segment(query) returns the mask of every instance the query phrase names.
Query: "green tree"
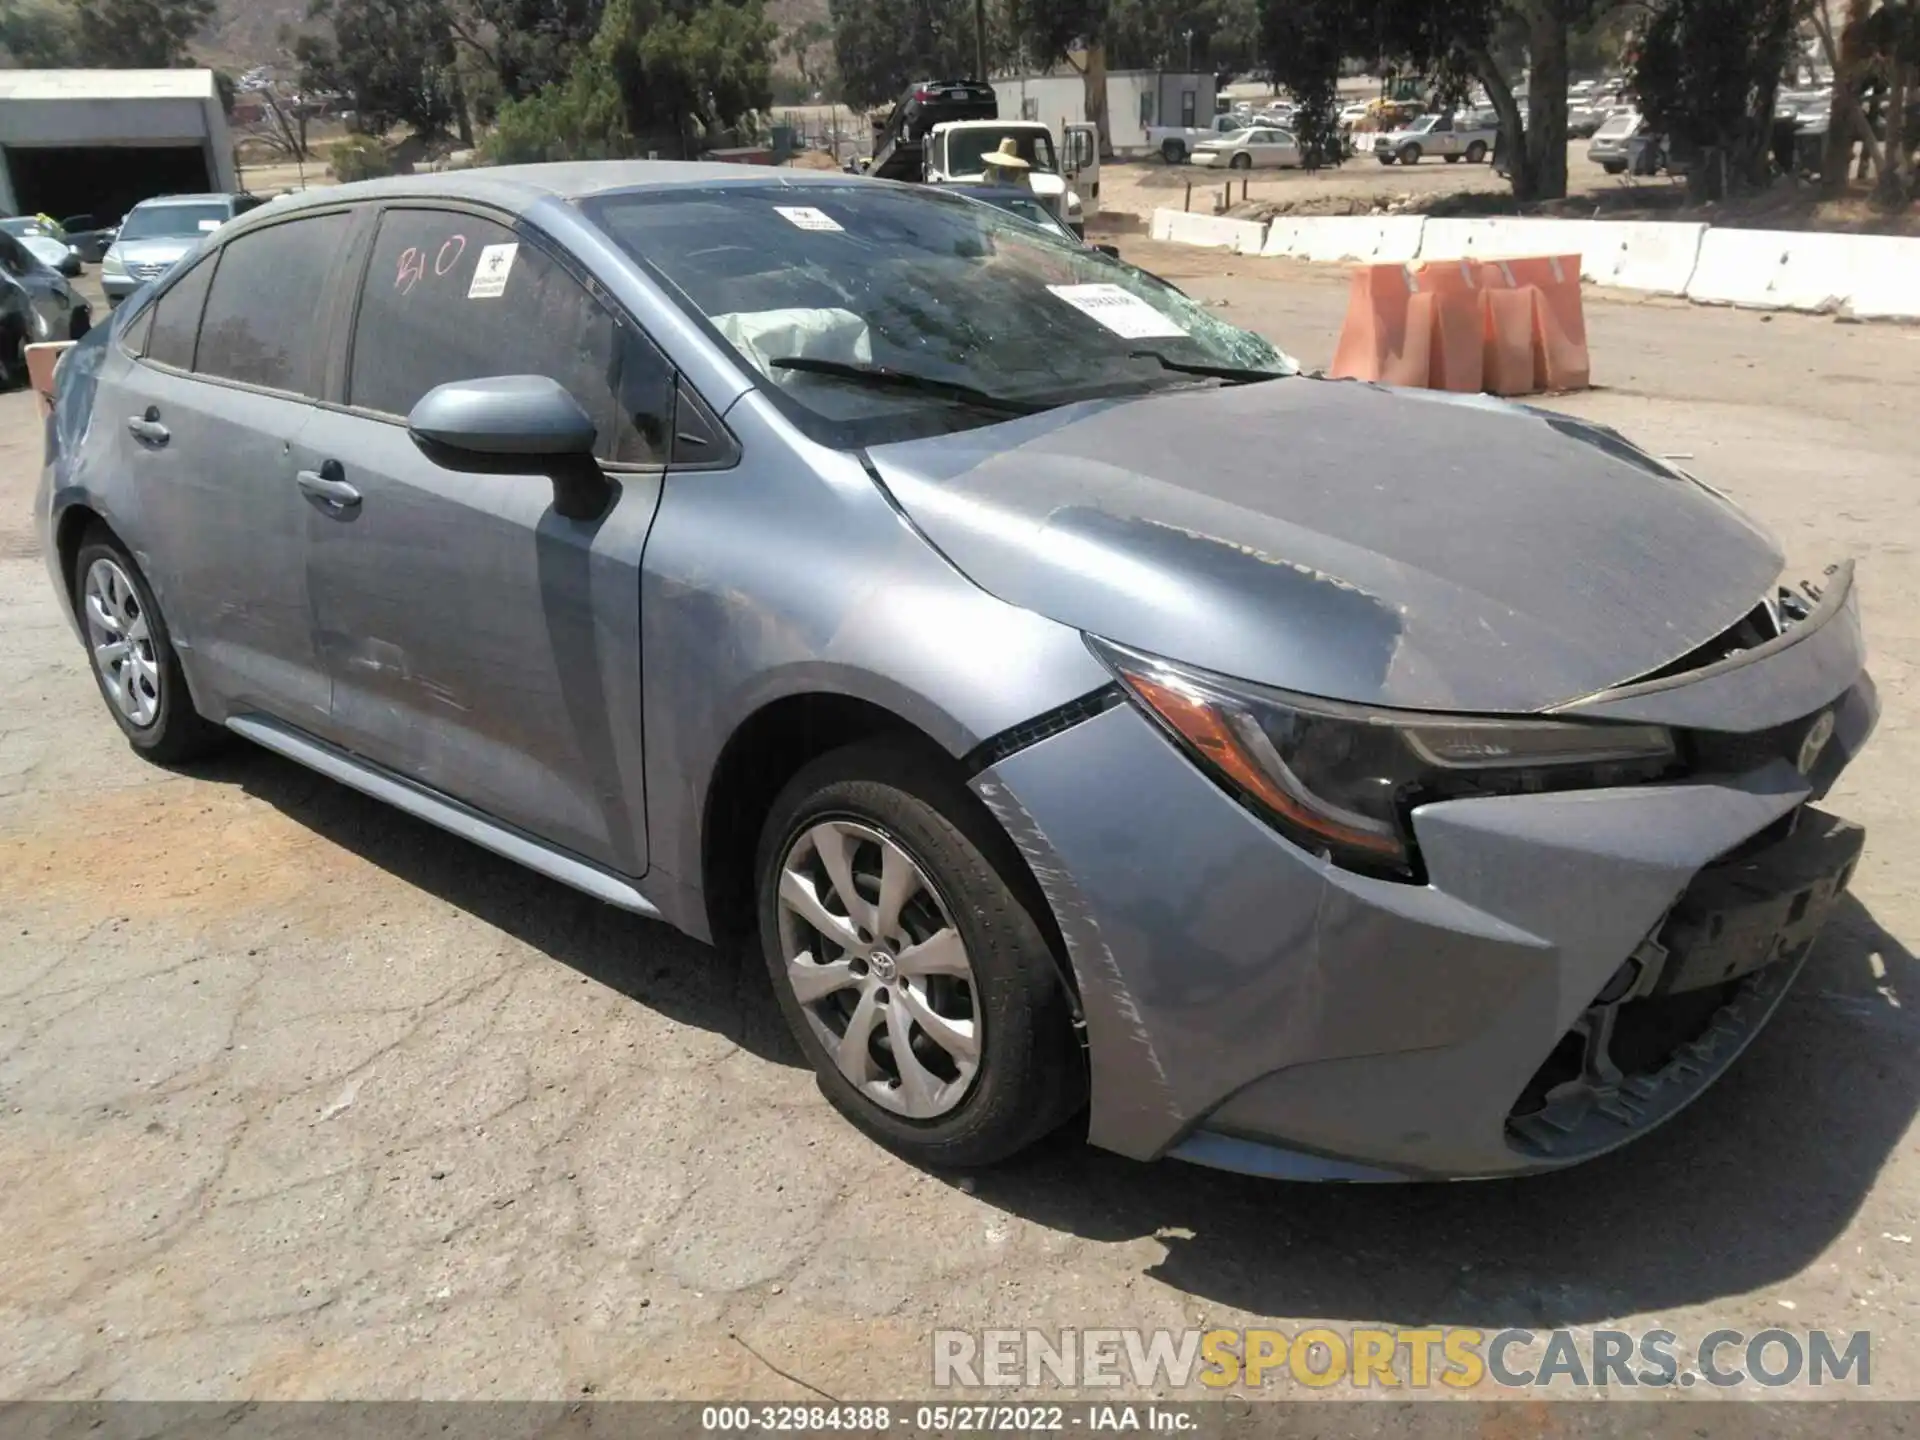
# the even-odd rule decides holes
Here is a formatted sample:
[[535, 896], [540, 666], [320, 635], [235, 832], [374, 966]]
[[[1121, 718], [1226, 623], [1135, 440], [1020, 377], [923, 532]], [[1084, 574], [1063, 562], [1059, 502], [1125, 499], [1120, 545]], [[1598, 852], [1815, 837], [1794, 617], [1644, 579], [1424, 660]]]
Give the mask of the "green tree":
[[459, 105], [453, 34], [445, 6], [438, 0], [312, 0], [310, 18], [326, 23], [326, 33], [301, 36], [294, 47], [305, 88], [344, 94], [352, 99], [358, 129], [377, 135], [400, 123], [424, 138], [441, 135], [464, 113]]
[[565, 78], [596, 35], [604, 9], [603, 0], [456, 0], [448, 9], [448, 23], [458, 41], [492, 73], [491, 94], [500, 99], [515, 100], [530, 96], [543, 87]]
[[1131, 18], [1122, 0], [1006, 0], [1009, 25], [1025, 57], [1044, 68], [1066, 62], [1083, 80], [1083, 109], [1087, 122], [1095, 126], [1102, 155], [1111, 155], [1112, 148], [1107, 103], [1107, 46], [1115, 33], [1124, 33]]
[[1696, 199], [1717, 199], [1729, 191], [1762, 188], [1770, 178], [1774, 101], [1797, 31], [1797, 0], [1659, 0], [1641, 40], [1633, 82], [1643, 112], [1689, 162], [1689, 185]]
[[596, 36], [568, 77], [525, 99], [503, 104], [489, 152], [501, 160], [619, 157], [663, 148], [686, 158], [696, 154], [709, 136], [735, 127], [768, 104], [775, 27], [766, 18], [761, 0], [609, 0]]
[[[834, 55], [843, 98], [850, 104], [871, 107], [895, 101], [909, 84], [919, 80], [971, 76], [977, 67], [973, 0], [828, 0]], [[1004, 41], [998, 30], [990, 39], [990, 55], [1002, 53]]]
[[70, 10], [65, 6], [45, 0], [5, 0], [0, 5], [0, 65], [22, 68], [58, 68], [76, 63], [77, 42]]
[[204, 27], [216, 10], [215, 0], [74, 0], [72, 15], [73, 60], [81, 66], [93, 68], [171, 68], [192, 65], [189, 43]]

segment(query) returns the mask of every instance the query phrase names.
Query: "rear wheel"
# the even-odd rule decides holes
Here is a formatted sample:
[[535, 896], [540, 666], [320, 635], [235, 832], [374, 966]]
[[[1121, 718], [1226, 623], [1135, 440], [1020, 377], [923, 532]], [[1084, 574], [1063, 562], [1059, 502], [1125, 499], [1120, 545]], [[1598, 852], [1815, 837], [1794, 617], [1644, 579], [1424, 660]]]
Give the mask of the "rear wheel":
[[1184, 142], [1176, 138], [1170, 138], [1163, 141], [1160, 152], [1164, 162], [1171, 165], [1184, 163], [1187, 158], [1187, 149]]
[[1477, 165], [1484, 161], [1488, 152], [1488, 148], [1484, 142], [1474, 141], [1468, 146], [1464, 156], [1468, 163]]
[[1055, 1128], [1081, 1106], [1086, 1086], [1068, 1007], [1051, 951], [1020, 884], [1010, 846], [976, 799], [933, 758], [903, 746], [852, 747], [815, 760], [790, 781], [768, 815], [757, 857], [759, 926], [764, 956], [783, 1011], [830, 1102], [870, 1137], [916, 1161], [941, 1166], [978, 1166], [1003, 1160]]
[[106, 531], [96, 528], [84, 541], [74, 562], [73, 590], [99, 689], [111, 714], [136, 751], [160, 764], [177, 764], [213, 750], [226, 734], [195, 711], [163, 617], [136, 563]]

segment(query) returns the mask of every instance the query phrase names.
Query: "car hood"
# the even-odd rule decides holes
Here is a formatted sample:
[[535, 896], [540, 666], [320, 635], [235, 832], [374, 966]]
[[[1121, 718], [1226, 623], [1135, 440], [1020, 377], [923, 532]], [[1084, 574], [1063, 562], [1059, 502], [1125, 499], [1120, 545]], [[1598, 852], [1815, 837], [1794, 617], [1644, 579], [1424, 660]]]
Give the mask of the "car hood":
[[144, 239], [117, 241], [111, 248], [116, 257], [128, 265], [173, 264], [197, 246], [202, 237], [198, 235], [186, 236], [160, 236]]
[[1599, 426], [1494, 400], [1295, 377], [1243, 386], [1187, 389], [1129, 401], [1087, 403], [993, 426], [871, 449], [873, 470], [910, 521], [971, 580], [998, 597], [1102, 637], [1224, 674], [1309, 694], [1392, 706], [1494, 712], [1542, 710], [1645, 675], [1701, 646], [1749, 612], [1779, 577], [1783, 556], [1768, 536], [1728, 502]]

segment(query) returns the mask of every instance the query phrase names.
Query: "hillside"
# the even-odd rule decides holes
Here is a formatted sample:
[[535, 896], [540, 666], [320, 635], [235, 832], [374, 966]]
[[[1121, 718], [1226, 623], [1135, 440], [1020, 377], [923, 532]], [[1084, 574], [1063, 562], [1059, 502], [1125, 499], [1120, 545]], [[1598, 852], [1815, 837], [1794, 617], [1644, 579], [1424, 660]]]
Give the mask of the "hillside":
[[[285, 63], [279, 39], [284, 27], [300, 28], [305, 22], [308, 0], [222, 0], [215, 24], [195, 48], [198, 59], [236, 71], [262, 64]], [[829, 0], [767, 0], [766, 10], [784, 35], [811, 21], [827, 21]]]

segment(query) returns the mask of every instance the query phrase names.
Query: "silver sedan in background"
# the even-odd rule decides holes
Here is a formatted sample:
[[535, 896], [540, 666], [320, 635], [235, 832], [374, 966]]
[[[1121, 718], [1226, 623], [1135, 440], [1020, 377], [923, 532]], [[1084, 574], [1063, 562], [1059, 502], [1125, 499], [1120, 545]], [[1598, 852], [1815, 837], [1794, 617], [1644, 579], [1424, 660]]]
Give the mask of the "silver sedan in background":
[[1815, 808], [1876, 721], [1850, 567], [1796, 577], [1773, 540], [1716, 492], [1602, 427], [1525, 406], [1307, 378], [1267, 342], [1120, 261], [938, 188], [721, 165], [613, 163], [481, 170], [309, 190], [227, 225], [70, 352], [60, 371], [36, 516], [49, 568], [111, 718], [139, 754], [172, 766], [237, 735], [597, 897], [718, 944], [752, 947], [825, 1094], [865, 1133], [923, 1164], [988, 1164], [1071, 1121], [1107, 1149], [1301, 1179], [1494, 1176], [1570, 1165], [1659, 1125], [1722, 1073], [1779, 1003], [1860, 857], [1860, 829]]

